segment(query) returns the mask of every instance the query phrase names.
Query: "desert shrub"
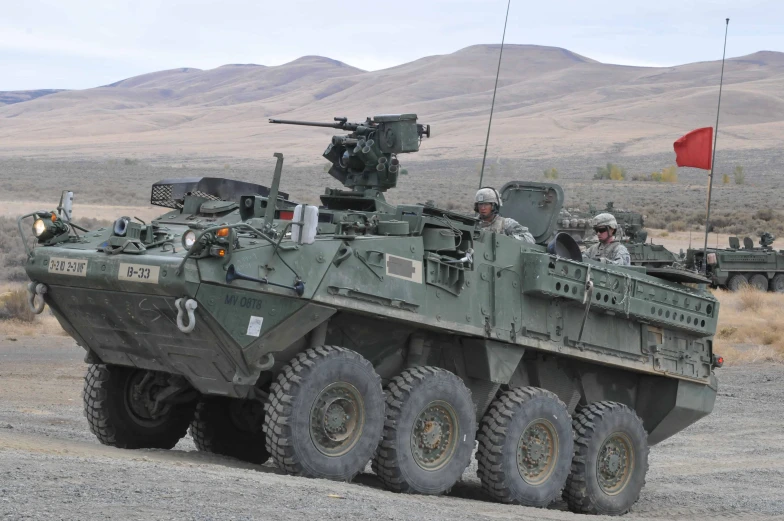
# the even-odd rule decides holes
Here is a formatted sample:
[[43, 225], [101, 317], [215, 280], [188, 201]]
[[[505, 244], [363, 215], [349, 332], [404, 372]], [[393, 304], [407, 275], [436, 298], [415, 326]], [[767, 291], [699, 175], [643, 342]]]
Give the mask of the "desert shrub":
[[760, 339], [760, 343], [764, 345], [770, 345], [776, 342], [779, 338], [779, 333], [774, 330], [766, 330], [761, 333]]
[[725, 173], [726, 174], [722, 174], [722, 184], [725, 185], [729, 185], [730, 183], [730, 177], [729, 175]]
[[724, 326], [720, 327], [716, 335], [719, 339], [727, 339], [732, 337], [738, 330], [738, 328], [733, 326]]
[[744, 284], [739, 291], [738, 309], [741, 311], [749, 311], [758, 312], [763, 305], [762, 292], [747, 284]]
[[125, 158], [122, 163], [123, 165], [130, 166], [135, 166], [139, 164], [139, 159]]
[[679, 220], [677, 221], [673, 221], [667, 224], [666, 228], [668, 232], [686, 231], [688, 225], [684, 222]]
[[735, 167], [733, 174], [736, 186], [737, 185], [741, 185], [745, 184], [745, 175], [744, 170], [742, 166], [739, 165]]
[[551, 168], [544, 170], [543, 175], [545, 179], [558, 179], [559, 175], [558, 170], [554, 168]]
[[601, 180], [601, 179], [616, 180], [624, 180], [626, 177], [626, 170], [619, 166], [611, 163], [607, 163], [606, 167], [597, 167], [597, 171], [595, 175], [594, 174], [594, 179]]
[[643, 176], [635, 176], [631, 179], [635, 180], [659, 182], [674, 183], [678, 182], [677, 166], [664, 167], [661, 171], [651, 173], [649, 177]]
[[27, 300], [27, 290], [22, 288], [14, 290], [5, 294], [0, 297], [0, 319], [14, 319], [26, 322], [33, 322], [35, 315], [30, 309]]
[[769, 208], [765, 209], [761, 209], [756, 212], [754, 216], [757, 219], [767, 222], [771, 221], [775, 216], [775, 214], [773, 210]]
[[27, 276], [24, 270], [24, 265], [27, 259], [26, 255], [20, 248], [20, 251], [16, 251], [6, 254], [0, 256], [0, 280], [16, 282], [23, 282], [28, 280]]

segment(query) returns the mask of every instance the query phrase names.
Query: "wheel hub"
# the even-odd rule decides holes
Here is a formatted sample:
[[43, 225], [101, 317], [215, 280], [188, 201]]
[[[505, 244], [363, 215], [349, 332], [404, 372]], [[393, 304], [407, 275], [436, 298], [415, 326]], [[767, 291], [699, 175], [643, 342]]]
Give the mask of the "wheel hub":
[[364, 423], [364, 402], [358, 390], [348, 382], [336, 382], [326, 387], [316, 398], [311, 409], [310, 422], [310, 429], [311, 439], [318, 450], [328, 456], [336, 457], [344, 454], [349, 451], [360, 437]]
[[630, 478], [634, 462], [631, 442], [627, 435], [622, 433], [614, 433], [607, 438], [600, 449], [597, 460], [597, 471], [599, 484], [603, 491], [610, 495], [615, 495], [624, 489]]
[[414, 458], [418, 465], [425, 470], [436, 470], [447, 464], [455, 451], [458, 427], [457, 416], [453, 407], [445, 401], [434, 401], [424, 408], [417, 417], [411, 436], [411, 447]]
[[155, 397], [161, 386], [164, 382], [158, 382], [159, 378], [157, 374], [151, 371], [137, 371], [128, 379], [125, 394], [125, 401], [128, 412], [130, 412], [135, 421], [141, 424], [156, 424], [163, 420], [171, 408], [171, 405], [163, 405], [157, 402]]
[[530, 423], [524, 430], [519, 440], [517, 450], [517, 460], [518, 470], [522, 478], [529, 484], [538, 485], [546, 481], [553, 472], [558, 454], [558, 437], [554, 427], [550, 422], [544, 419], [538, 419]]

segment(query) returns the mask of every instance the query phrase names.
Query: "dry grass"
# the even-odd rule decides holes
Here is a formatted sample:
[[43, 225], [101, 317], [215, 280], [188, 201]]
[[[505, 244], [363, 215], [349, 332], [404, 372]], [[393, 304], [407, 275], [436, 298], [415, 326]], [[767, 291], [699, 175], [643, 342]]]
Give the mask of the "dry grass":
[[8, 285], [0, 287], [0, 334], [10, 337], [42, 335], [67, 335], [53, 315], [46, 309], [39, 315], [35, 315], [29, 308], [27, 301], [27, 291], [23, 286], [17, 285], [13, 286]]
[[17, 319], [0, 320], [0, 335], [13, 338], [28, 336], [51, 335], [69, 336], [62, 328], [55, 317], [45, 310], [41, 315], [36, 316], [33, 322], [24, 322]]
[[762, 292], [750, 287], [745, 287], [740, 291], [735, 293], [719, 290], [714, 293], [720, 303], [719, 324], [714, 344], [714, 351], [724, 356], [727, 364], [766, 362], [773, 361], [784, 361], [784, 294]]

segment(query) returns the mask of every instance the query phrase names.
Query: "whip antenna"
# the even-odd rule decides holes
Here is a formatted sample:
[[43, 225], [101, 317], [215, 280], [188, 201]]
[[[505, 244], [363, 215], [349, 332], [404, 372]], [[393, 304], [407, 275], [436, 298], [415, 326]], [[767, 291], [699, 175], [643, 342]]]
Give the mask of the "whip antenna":
[[[726, 53], [726, 49], [728, 26], [730, 19], [726, 18], [724, 46], [720, 79], [718, 102], [716, 120], [716, 125], [714, 135], [714, 140], [711, 160], [707, 201], [704, 249], [703, 258], [705, 262], [704, 269], [707, 274], [707, 255], [708, 239], [710, 219], [710, 210], [712, 186], [715, 163], [716, 144], [717, 140], [718, 132], [720, 105], [722, 89], [724, 68]], [[717, 235], [717, 249], [718, 247], [718, 233]]]
[[508, 3], [501, 43], [501, 47], [499, 55], [498, 65], [493, 94], [489, 121], [481, 168], [480, 173], [479, 189], [482, 187], [483, 176], [488, 146], [494, 106], [498, 82], [498, 78], [500, 73], [501, 60], [503, 52], [504, 43], [509, 11], [511, 0], [508, 0]]

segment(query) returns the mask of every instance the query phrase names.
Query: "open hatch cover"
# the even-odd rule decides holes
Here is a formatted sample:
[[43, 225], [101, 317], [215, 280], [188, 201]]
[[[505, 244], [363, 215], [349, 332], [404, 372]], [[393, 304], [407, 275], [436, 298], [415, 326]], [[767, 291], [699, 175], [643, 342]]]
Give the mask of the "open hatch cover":
[[546, 243], [553, 235], [556, 229], [559, 214], [564, 202], [564, 194], [562, 189], [558, 184], [526, 181], [513, 181], [505, 184], [499, 192], [502, 202], [499, 214], [503, 216], [513, 218], [528, 229], [538, 244]]

